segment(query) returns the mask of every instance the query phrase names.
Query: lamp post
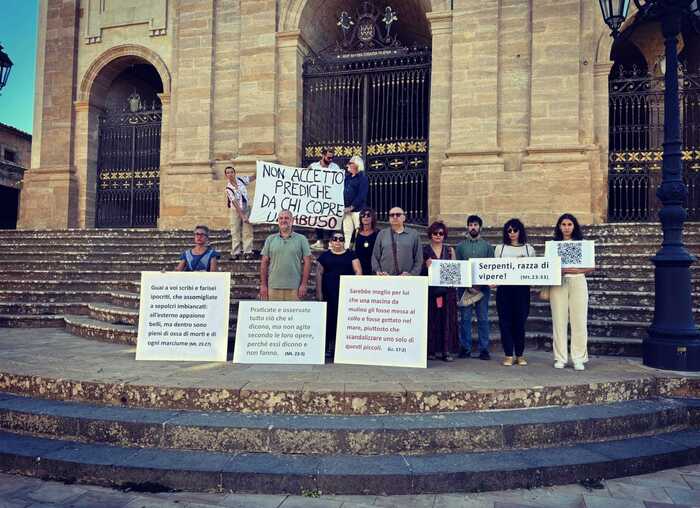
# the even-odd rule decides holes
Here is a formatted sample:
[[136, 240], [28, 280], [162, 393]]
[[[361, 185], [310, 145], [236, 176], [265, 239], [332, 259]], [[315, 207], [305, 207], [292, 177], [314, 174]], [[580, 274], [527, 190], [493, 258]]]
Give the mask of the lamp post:
[[[664, 131], [662, 181], [656, 193], [662, 204], [659, 214], [663, 233], [663, 240], [661, 248], [652, 259], [655, 266], [655, 307], [653, 321], [643, 342], [643, 361], [645, 365], [661, 369], [681, 371], [700, 371], [700, 331], [693, 321], [692, 306], [690, 266], [696, 259], [685, 248], [682, 241], [683, 225], [687, 217], [684, 207], [688, 194], [682, 175], [680, 123], [679, 104], [677, 39], [681, 31], [682, 20], [686, 18], [695, 23], [700, 22], [700, 11], [697, 0], [634, 0], [639, 12], [639, 19], [651, 19], [660, 21], [665, 42], [665, 58], [666, 62], [664, 108]], [[603, 16], [614, 37], [619, 36], [619, 30], [628, 14], [630, 0], [599, 0]]]
[[7, 54], [3, 51], [3, 47], [4, 46], [0, 45], [0, 90], [2, 90], [5, 86], [10, 73], [11, 68], [13, 63]]

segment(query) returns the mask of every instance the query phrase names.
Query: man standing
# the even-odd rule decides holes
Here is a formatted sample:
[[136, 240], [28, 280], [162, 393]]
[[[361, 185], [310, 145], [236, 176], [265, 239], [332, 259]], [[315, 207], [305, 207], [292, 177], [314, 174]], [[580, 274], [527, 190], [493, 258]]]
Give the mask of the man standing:
[[248, 259], [253, 258], [253, 231], [249, 219], [250, 210], [247, 186], [256, 179], [256, 175], [248, 176], [237, 176], [234, 166], [229, 166], [225, 168], [225, 174], [227, 181], [226, 189], [227, 205], [230, 215], [232, 244], [231, 253], [231, 260], [238, 259], [241, 255], [241, 243], [243, 251], [243, 258]]
[[[334, 154], [334, 149], [331, 147], [324, 147], [321, 151], [322, 155], [320, 160], [311, 164], [309, 167], [316, 170], [322, 169], [343, 172], [343, 171], [337, 164], [333, 162]], [[316, 228], [316, 235], [317, 241], [310, 247], [315, 250], [327, 250], [328, 231], [320, 228]]]
[[292, 231], [294, 219], [293, 214], [288, 210], [281, 210], [278, 215], [279, 232], [268, 236], [261, 252], [262, 257], [260, 268], [260, 300], [295, 301], [303, 299], [307, 292], [307, 285], [311, 267], [311, 254], [308, 242], [305, 236]]
[[[490, 286], [472, 286], [477, 290], [482, 292], [482, 298], [475, 303], [467, 306], [460, 306], [461, 327], [459, 337], [462, 349], [459, 358], [467, 358], [471, 357], [472, 339], [472, 309], [476, 310], [478, 336], [479, 358], [483, 360], [490, 360], [489, 347], [489, 330], [488, 309], [490, 293]], [[489, 258], [494, 257], [494, 247], [485, 240], [480, 237], [481, 228], [483, 223], [482, 219], [477, 215], [470, 215], [467, 219], [467, 227], [468, 231], [467, 238], [456, 246], [456, 259], [461, 260], [467, 260], [473, 258]]]
[[389, 212], [390, 228], [380, 231], [376, 240], [372, 256], [372, 269], [378, 275], [420, 275], [423, 259], [419, 235], [416, 231], [404, 227], [405, 213], [400, 207], [394, 207]]

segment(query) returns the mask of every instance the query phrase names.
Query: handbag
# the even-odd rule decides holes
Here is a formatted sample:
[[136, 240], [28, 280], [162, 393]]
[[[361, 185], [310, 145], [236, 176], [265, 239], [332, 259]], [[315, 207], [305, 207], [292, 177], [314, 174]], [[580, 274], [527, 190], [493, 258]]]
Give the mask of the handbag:
[[460, 307], [467, 307], [476, 303], [482, 299], [484, 295], [480, 290], [473, 288], [467, 288], [464, 292], [462, 296], [457, 305]]

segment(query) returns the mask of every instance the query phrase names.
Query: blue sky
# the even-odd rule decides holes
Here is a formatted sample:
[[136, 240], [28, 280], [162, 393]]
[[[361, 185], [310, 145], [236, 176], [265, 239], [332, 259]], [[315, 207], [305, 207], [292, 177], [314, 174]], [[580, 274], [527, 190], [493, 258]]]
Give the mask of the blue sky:
[[0, 6], [2, 10], [2, 21], [0, 21], [0, 43], [14, 64], [11, 71], [6, 87], [0, 91], [0, 122], [10, 125], [26, 132], [32, 133], [36, 50], [38, 4], [38, 0], [0, 0]]

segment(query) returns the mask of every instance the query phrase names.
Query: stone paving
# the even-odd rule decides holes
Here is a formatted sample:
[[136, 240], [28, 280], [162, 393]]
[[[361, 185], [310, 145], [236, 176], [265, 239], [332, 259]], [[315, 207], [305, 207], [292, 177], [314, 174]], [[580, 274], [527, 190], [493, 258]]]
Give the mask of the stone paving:
[[310, 492], [305, 496], [274, 495], [212, 494], [180, 492], [170, 493], [135, 493], [75, 484], [71, 485], [4, 474], [0, 474], [0, 508], [67, 508], [71, 507], [128, 508], [193, 508], [216, 507], [247, 508], [365, 508], [371, 506], [389, 508], [643, 508], [677, 508], [700, 507], [700, 465], [692, 465], [650, 474], [604, 481], [600, 484], [587, 487], [578, 484], [527, 490], [518, 490], [472, 494], [451, 494], [408, 496], [326, 496], [318, 492]]

